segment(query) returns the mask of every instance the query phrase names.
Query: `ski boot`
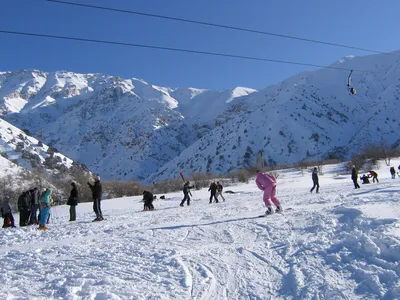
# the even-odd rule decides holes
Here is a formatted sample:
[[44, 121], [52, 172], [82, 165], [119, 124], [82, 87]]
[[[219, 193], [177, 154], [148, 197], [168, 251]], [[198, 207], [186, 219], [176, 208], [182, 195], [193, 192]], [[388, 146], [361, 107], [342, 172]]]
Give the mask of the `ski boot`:
[[278, 205], [275, 210], [276, 213], [280, 213], [284, 211], [283, 210], [281, 206], [282, 205]]
[[270, 215], [274, 213], [272, 207], [270, 206], [268, 206], [266, 212], [265, 211], [265, 216]]

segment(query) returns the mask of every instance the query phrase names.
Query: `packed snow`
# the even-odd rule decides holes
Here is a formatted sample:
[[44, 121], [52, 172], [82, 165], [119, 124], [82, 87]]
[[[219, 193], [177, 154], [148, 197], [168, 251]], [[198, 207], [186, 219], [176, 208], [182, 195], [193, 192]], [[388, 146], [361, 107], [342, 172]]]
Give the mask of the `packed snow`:
[[[303, 172], [294, 169], [279, 171], [277, 193], [285, 210], [283, 214], [275, 214], [262, 219], [257, 216], [266, 212], [261, 193], [251, 178], [248, 184], [239, 184], [224, 180], [225, 202], [209, 204], [209, 193], [207, 189], [193, 190], [193, 200], [190, 206], [178, 207], [184, 194], [180, 192], [165, 194], [165, 200], [154, 200], [156, 210], [142, 212], [143, 204], [140, 196], [103, 200], [102, 207], [106, 221], [93, 223], [92, 203], [80, 203], [77, 207], [77, 222], [69, 222], [67, 206], [52, 207], [52, 220], [48, 231], [39, 231], [36, 226], [0, 230], [0, 294], [2, 299], [399, 299], [400, 289], [400, 203], [400, 178], [391, 179], [388, 167], [382, 161], [376, 170], [379, 174], [380, 183], [360, 184], [361, 189], [354, 189], [349, 172], [344, 171], [343, 164], [324, 166], [319, 176], [320, 194], [308, 192], [312, 186], [311, 169]], [[390, 163], [397, 168], [400, 163], [398, 158]], [[17, 225], [18, 214], [14, 213]]]

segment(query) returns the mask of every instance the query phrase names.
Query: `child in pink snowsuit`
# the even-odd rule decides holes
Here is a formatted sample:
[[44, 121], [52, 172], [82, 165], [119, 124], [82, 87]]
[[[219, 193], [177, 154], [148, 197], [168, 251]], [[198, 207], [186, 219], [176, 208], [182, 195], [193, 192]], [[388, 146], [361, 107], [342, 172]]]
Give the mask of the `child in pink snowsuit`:
[[263, 173], [257, 169], [256, 183], [259, 189], [264, 191], [263, 199], [265, 204], [267, 208], [266, 215], [268, 214], [272, 214], [273, 213], [272, 206], [272, 202], [276, 207], [275, 213], [276, 212], [281, 212], [282, 210], [280, 203], [276, 196], [276, 178], [268, 174]]

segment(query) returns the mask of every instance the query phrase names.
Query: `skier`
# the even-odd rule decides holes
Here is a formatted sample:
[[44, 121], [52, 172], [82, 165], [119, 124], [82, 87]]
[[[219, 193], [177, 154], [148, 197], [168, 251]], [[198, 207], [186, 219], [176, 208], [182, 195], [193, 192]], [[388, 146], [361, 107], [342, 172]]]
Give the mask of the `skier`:
[[7, 197], [6, 196], [3, 200], [1, 210], [1, 215], [4, 219], [3, 228], [12, 227], [16, 227], [14, 223], [14, 218], [12, 214], [12, 209], [9, 203], [10, 201], [11, 200]]
[[376, 179], [377, 184], [378, 182], [379, 184], [378, 175], [375, 171], [370, 170], [369, 173], [370, 173], [370, 177], [374, 178], [373, 179], [373, 183], [374, 183]]
[[276, 196], [276, 178], [268, 174], [264, 173], [263, 173], [259, 170], [257, 170], [256, 181], [258, 188], [264, 192], [263, 198], [265, 205], [267, 208], [265, 215], [268, 215], [273, 214], [272, 203], [276, 206], [275, 212], [283, 212], [280, 202]]
[[310, 191], [312, 193], [316, 186], [316, 193], [319, 193], [319, 184], [318, 171], [316, 167], [314, 167], [312, 174], [312, 176], [313, 186]]
[[223, 186], [219, 183], [221, 182], [217, 181], [217, 199], [220, 195], [223, 200], [225, 203], [225, 199], [222, 194]]
[[396, 172], [394, 167], [392, 166], [390, 169], [390, 171], [392, 179], [395, 179], [396, 175]]
[[359, 184], [358, 183], [358, 173], [354, 164], [352, 167], [352, 174], [351, 178], [353, 181], [355, 189], [360, 188]]
[[70, 220], [68, 221], [76, 221], [76, 207], [78, 204], [78, 190], [75, 182], [71, 182], [72, 190], [70, 191], [70, 195], [66, 204], [70, 206], [69, 214], [70, 212]]
[[53, 200], [51, 197], [52, 192], [50, 189], [46, 189], [46, 190], [40, 201], [40, 212], [39, 229], [41, 230], [45, 230], [49, 229], [45, 226], [48, 221], [50, 214], [50, 207], [53, 202]]
[[96, 218], [92, 221], [103, 221], [104, 219], [102, 215], [101, 207], [102, 187], [100, 180], [100, 176], [96, 175], [94, 185], [90, 184], [89, 182], [87, 183], [92, 192], [93, 205], [93, 209], [96, 215]]
[[210, 190], [210, 196], [209, 203], [213, 203], [212, 202], [213, 197], [215, 199], [215, 203], [218, 203], [219, 202], [217, 197], [216, 194], [217, 190], [217, 186], [215, 182], [213, 181], [210, 185], [210, 186], [208, 190], [209, 192]]
[[184, 184], [183, 189], [184, 197], [180, 204], [181, 207], [183, 207], [186, 200], [187, 200], [187, 204], [189, 207], [190, 203], [190, 198], [189, 194], [191, 194], [190, 191], [190, 189], [194, 187], [194, 185], [190, 186], [190, 182], [188, 181]]
[[24, 191], [20, 196], [18, 199], [18, 204], [17, 202], [18, 208], [19, 213], [20, 211], [20, 218], [19, 223], [20, 227], [23, 227], [29, 225], [29, 220], [31, 213], [31, 205], [29, 200], [29, 196], [27, 191]]
[[146, 190], [144, 191], [143, 192], [143, 196], [144, 208], [143, 210], [145, 211], [150, 210], [154, 210], [154, 207], [152, 203], [154, 199], [155, 196], [150, 192]]

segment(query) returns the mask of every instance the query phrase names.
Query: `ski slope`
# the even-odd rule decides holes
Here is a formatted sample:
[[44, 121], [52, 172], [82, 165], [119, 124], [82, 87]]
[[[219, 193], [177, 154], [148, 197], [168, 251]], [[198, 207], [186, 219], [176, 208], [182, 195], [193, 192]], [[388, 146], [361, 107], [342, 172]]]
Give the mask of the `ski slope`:
[[[77, 208], [77, 222], [68, 222], [68, 206], [60, 206], [52, 209], [52, 220], [48, 231], [40, 231], [33, 227], [0, 230], [0, 299], [268, 299], [399, 299], [400, 291], [400, 178], [390, 179], [389, 167], [382, 163], [377, 170], [381, 183], [365, 185], [355, 191], [349, 174], [345, 173], [341, 165], [324, 166], [320, 175], [320, 194], [308, 193], [312, 185], [311, 171], [286, 170], [279, 172], [277, 194], [284, 207], [293, 210], [263, 218], [256, 217], [265, 211], [261, 193], [252, 179], [248, 184], [232, 185], [225, 183], [225, 190], [232, 190], [235, 194], [224, 194], [226, 202], [209, 205], [207, 188], [194, 192], [191, 206], [179, 207], [182, 192], [166, 194], [166, 200], [154, 201], [155, 211], [142, 212], [141, 197], [129, 197], [102, 201], [103, 213], [107, 220], [102, 222], [91, 222], [94, 217], [91, 203], [79, 204]], [[398, 167], [400, 160], [393, 160], [391, 165]], [[17, 222], [19, 214], [14, 214]]]

